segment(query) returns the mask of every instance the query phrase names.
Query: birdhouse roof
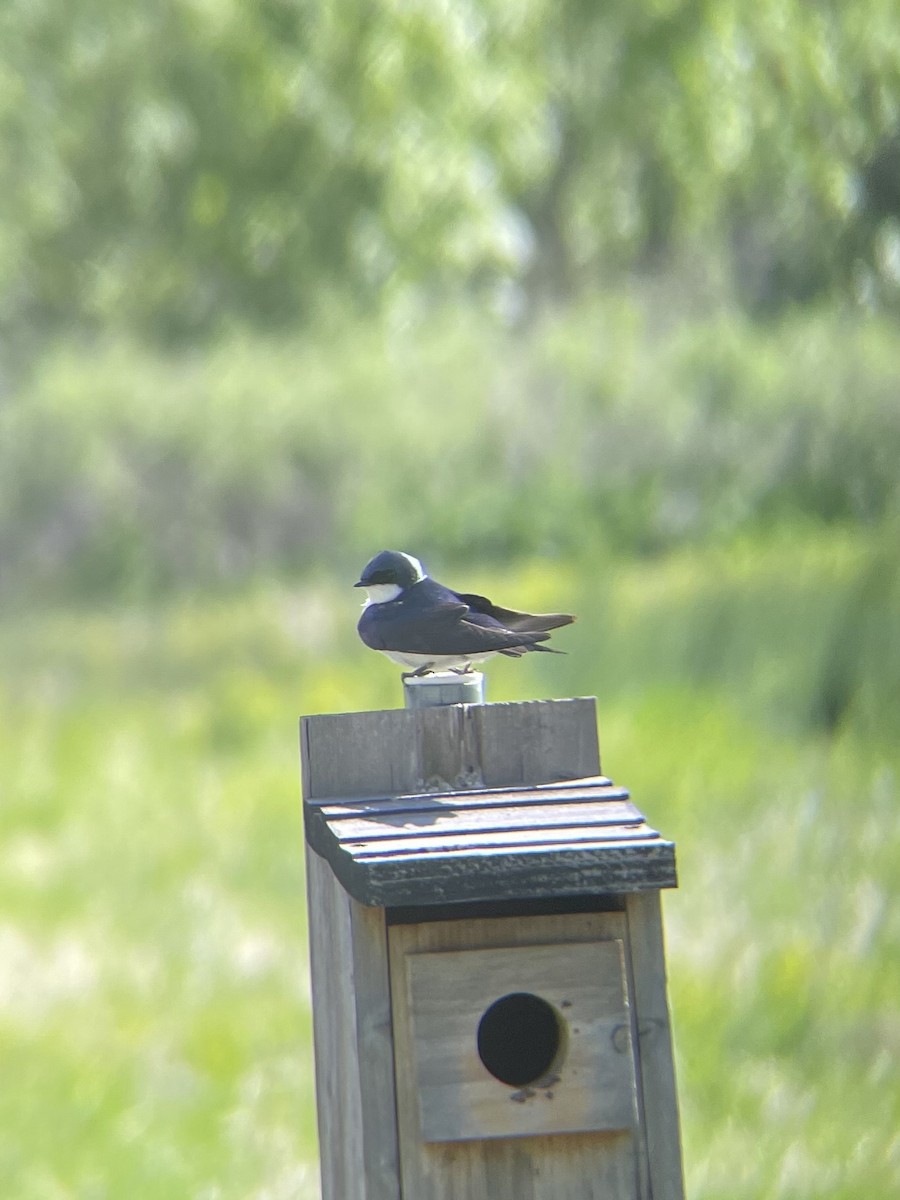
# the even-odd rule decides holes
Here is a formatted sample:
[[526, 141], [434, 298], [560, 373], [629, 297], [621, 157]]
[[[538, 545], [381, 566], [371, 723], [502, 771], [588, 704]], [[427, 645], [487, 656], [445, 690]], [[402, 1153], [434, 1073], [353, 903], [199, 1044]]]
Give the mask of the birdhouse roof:
[[380, 906], [433, 906], [472, 900], [529, 899], [630, 892], [676, 886], [675, 846], [650, 827], [630, 800], [628, 791], [602, 775], [534, 786], [516, 786], [345, 798], [308, 798], [305, 802], [306, 837], [313, 848], [328, 861], [344, 888], [362, 904]]

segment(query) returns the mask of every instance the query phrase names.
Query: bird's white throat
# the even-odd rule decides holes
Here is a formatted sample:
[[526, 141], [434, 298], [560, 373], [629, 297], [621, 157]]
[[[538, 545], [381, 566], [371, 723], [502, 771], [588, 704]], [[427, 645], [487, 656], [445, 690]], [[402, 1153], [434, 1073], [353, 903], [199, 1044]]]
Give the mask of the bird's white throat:
[[402, 593], [402, 588], [395, 584], [374, 584], [366, 587], [367, 599], [362, 607], [366, 607], [371, 604], [378, 604], [390, 602], [398, 597]]

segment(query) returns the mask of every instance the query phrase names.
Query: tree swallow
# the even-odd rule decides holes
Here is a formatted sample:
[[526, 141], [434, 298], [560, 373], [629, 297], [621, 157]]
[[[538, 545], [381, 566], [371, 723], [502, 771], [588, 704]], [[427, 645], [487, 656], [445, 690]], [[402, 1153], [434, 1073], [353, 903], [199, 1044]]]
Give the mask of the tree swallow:
[[483, 596], [454, 592], [427, 576], [420, 561], [407, 553], [383, 550], [368, 563], [355, 587], [365, 587], [368, 597], [357, 629], [363, 642], [408, 669], [401, 675], [405, 679], [445, 670], [461, 674], [471, 670], [472, 665], [498, 654], [517, 658], [530, 651], [561, 653], [541, 644], [549, 639], [549, 630], [572, 623], [576, 618], [567, 614], [531, 614], [496, 606]]

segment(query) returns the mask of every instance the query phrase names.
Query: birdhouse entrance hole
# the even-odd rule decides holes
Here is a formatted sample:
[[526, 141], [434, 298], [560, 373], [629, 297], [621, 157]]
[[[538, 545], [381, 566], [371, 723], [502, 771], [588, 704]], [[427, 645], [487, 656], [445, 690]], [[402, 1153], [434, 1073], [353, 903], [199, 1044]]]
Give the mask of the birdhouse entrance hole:
[[538, 996], [524, 991], [503, 996], [491, 1004], [481, 1017], [477, 1033], [477, 1046], [480, 1060], [493, 1077], [510, 1086], [523, 1087], [545, 1079], [559, 1060], [564, 1044], [564, 1029], [561, 1017], [553, 1006]]

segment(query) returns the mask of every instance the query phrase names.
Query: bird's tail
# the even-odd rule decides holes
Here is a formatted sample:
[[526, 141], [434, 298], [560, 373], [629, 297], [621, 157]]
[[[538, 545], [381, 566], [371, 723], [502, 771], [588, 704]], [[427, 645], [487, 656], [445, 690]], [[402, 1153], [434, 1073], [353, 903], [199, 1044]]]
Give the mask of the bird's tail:
[[498, 653], [511, 657], [520, 657], [526, 653], [531, 651], [558, 654], [563, 654], [567, 652], [541, 644], [549, 638], [549, 633], [545, 632], [530, 633], [527, 640], [520, 645], [502, 650]]

